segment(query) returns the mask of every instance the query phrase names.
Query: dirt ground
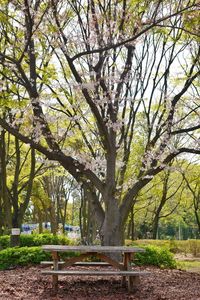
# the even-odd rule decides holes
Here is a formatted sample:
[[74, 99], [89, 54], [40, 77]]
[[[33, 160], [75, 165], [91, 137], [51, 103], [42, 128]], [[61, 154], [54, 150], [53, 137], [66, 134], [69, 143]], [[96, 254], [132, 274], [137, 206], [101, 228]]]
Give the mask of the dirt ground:
[[17, 299], [24, 300], [58, 300], [62, 299], [67, 300], [108, 300], [124, 300], [128, 299], [157, 300], [165, 299], [176, 300], [200, 300], [200, 274], [177, 270], [161, 270], [157, 268], [144, 268], [151, 273], [149, 276], [144, 276], [141, 281], [140, 288], [136, 293], [132, 294], [127, 292], [126, 288], [121, 287], [120, 281], [120, 277], [111, 278], [99, 277], [61, 277], [59, 281], [59, 290], [57, 296], [53, 296], [51, 288], [51, 280], [50, 276], [41, 275], [41, 269], [40, 265], [35, 267], [31, 267], [17, 268], [12, 270], [0, 271], [0, 300], [13, 300]]

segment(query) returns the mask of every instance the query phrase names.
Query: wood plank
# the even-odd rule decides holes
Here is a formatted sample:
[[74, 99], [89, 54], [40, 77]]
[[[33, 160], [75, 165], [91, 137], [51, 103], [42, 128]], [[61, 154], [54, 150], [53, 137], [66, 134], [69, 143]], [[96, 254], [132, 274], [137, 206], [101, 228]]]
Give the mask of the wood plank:
[[[125, 271], [126, 269], [126, 271], [131, 269], [131, 253], [126, 253], [128, 252], [124, 253], [123, 261], [124, 269]], [[122, 286], [125, 286], [126, 284], [126, 277], [124, 277], [126, 276], [122, 277]]]
[[[46, 266], [50, 265], [53, 265], [54, 262], [52, 261], [41, 261], [40, 264], [43, 265], [48, 265]], [[58, 261], [58, 265], [61, 265], [65, 263], [64, 261]]]
[[[110, 264], [106, 262], [86, 262], [83, 261], [79, 262], [75, 262], [74, 265], [81, 266], [110, 266]], [[48, 266], [53, 265], [53, 261], [41, 261], [41, 263], [39, 264]], [[65, 263], [65, 261], [60, 261], [59, 260], [58, 265], [64, 265]]]
[[83, 253], [78, 256], [75, 256], [65, 260], [65, 262], [64, 266], [71, 266], [78, 262], [83, 260], [89, 256], [93, 255], [93, 251], [92, 253], [88, 252], [87, 253]]
[[102, 253], [96, 253], [96, 256], [100, 258], [102, 260], [113, 266], [115, 268], [122, 270], [124, 270], [124, 268], [123, 264], [120, 263], [114, 260], [110, 257]]
[[134, 292], [138, 289], [140, 282], [140, 276], [138, 275], [134, 276], [129, 276], [128, 279], [128, 291], [130, 292]]
[[59, 256], [57, 252], [52, 251], [53, 265], [53, 266], [55, 273], [53, 274], [52, 275], [52, 283], [54, 291], [57, 291], [58, 289], [58, 274], [57, 276], [56, 271], [58, 271], [59, 266], [58, 265], [59, 260]]
[[74, 275], [81, 276], [95, 276], [93, 275], [100, 276], [110, 276], [114, 275], [121, 276], [143, 276], [151, 274], [149, 272], [141, 271], [124, 271], [106, 270], [101, 270], [97, 271], [91, 270], [56, 270], [58, 271], [50, 270], [45, 270], [40, 272], [45, 275], [52, 275], [56, 274], [57, 275], [70, 276]]
[[46, 251], [71, 252], [101, 252], [99, 253], [106, 252], [127, 252], [131, 253], [140, 252], [144, 252], [146, 251], [142, 248], [136, 247], [118, 246], [75, 246], [57, 245], [44, 245], [43, 244], [42, 249]]

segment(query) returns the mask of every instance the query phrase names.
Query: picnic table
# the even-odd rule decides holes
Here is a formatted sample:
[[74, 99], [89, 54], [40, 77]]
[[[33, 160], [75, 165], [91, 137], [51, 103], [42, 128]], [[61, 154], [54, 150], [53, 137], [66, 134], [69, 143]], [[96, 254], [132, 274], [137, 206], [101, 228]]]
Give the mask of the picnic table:
[[[42, 274], [47, 275], [52, 275], [52, 285], [55, 292], [58, 288], [58, 276], [62, 275], [65, 276], [75, 276], [73, 275], [82, 276], [122, 276], [122, 282], [123, 286], [126, 286], [126, 281], [128, 284], [128, 290], [129, 292], [133, 291], [138, 288], [139, 283], [141, 275], [148, 275], [148, 272], [134, 270], [131, 263], [134, 258], [134, 254], [140, 252], [144, 252], [145, 250], [137, 247], [115, 246], [76, 246], [54, 245], [43, 245], [42, 248], [44, 251], [51, 252], [52, 257], [52, 261], [44, 261], [40, 263], [43, 265], [52, 266], [52, 269], [42, 270]], [[69, 252], [77, 254], [67, 259], [60, 261], [60, 253]], [[98, 267], [96, 266], [104, 267], [111, 266], [113, 269], [107, 268], [99, 268], [98, 270], [88, 269], [79, 268], [79, 266], [89, 266]], [[120, 262], [110, 256], [111, 252], [113, 254], [121, 254], [123, 258], [123, 262]], [[97, 258], [99, 261], [84, 261], [91, 256]], [[76, 266], [73, 270], [69, 267], [73, 267], [71, 266]], [[68, 267], [68, 268], [64, 270], [63, 267]]]

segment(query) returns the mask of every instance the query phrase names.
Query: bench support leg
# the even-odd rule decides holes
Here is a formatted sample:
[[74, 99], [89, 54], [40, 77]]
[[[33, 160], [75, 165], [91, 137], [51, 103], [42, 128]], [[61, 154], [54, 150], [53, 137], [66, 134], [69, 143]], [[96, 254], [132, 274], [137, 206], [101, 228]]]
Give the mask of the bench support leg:
[[137, 291], [138, 287], [140, 283], [140, 277], [138, 276], [132, 276], [128, 277], [128, 290], [129, 292], [133, 292]]
[[58, 289], [58, 275], [52, 275], [52, 287], [54, 292], [57, 293]]
[[[131, 268], [131, 254], [129, 253], [124, 253], [123, 263], [124, 269], [125, 270], [130, 270]], [[126, 276], [124, 276], [123, 275], [122, 280], [121, 282], [123, 287], [126, 287]]]
[[[57, 271], [59, 269], [58, 260], [59, 262], [59, 257], [57, 252], [52, 252], [53, 264], [53, 270]], [[53, 275], [52, 278], [52, 287], [54, 292], [57, 293], [58, 289], [58, 275]]]

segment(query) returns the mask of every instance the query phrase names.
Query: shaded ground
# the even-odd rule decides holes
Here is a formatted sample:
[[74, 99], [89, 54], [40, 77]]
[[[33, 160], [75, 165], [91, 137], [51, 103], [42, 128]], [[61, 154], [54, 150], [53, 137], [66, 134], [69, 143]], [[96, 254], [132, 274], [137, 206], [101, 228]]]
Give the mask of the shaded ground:
[[188, 255], [179, 255], [181, 254], [175, 256], [175, 257], [178, 263], [182, 270], [186, 270], [190, 272], [193, 272], [200, 273], [200, 257], [195, 257], [191, 255], [187, 254]]
[[41, 266], [35, 267], [16, 268], [12, 270], [0, 271], [0, 300], [13, 300], [17, 299], [30, 300], [58, 300], [62, 299], [67, 300], [108, 300], [124, 300], [128, 299], [143, 300], [159, 300], [163, 299], [178, 300], [200, 300], [200, 274], [177, 270], [160, 270], [156, 268], [145, 268], [150, 272], [150, 276], [142, 278], [141, 283], [140, 290], [133, 294], [129, 294], [126, 289], [121, 287], [120, 282], [120, 278], [90, 277], [71, 277], [61, 277], [59, 284], [59, 291], [56, 297], [52, 295], [51, 286], [51, 280], [50, 276], [45, 276], [40, 274]]

